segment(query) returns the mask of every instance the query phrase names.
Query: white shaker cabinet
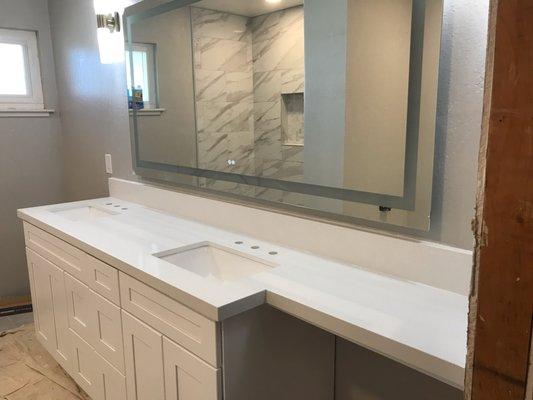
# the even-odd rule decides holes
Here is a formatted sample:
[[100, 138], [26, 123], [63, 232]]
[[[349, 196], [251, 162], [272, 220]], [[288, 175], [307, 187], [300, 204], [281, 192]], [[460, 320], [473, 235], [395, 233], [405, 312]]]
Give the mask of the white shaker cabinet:
[[163, 337], [164, 370], [165, 376], [165, 382], [166, 400], [213, 400], [222, 398], [220, 391], [221, 385], [221, 376], [220, 369], [215, 369], [180, 346]]
[[126, 396], [125, 377], [102, 357], [86, 342], [75, 333], [70, 331], [70, 336], [74, 350], [74, 365], [71, 375], [81, 388], [94, 400], [125, 400]]
[[27, 256], [36, 333], [38, 340], [52, 355], [65, 370], [70, 371], [72, 366], [71, 361], [71, 357], [72, 351], [68, 334], [68, 329], [65, 288], [63, 271], [41, 256], [30, 249], [27, 249]]
[[127, 396], [127, 400], [165, 400], [163, 361], [162, 335], [123, 310], [122, 312], [125, 357], [126, 370]]
[[[317, 363], [294, 364], [294, 360], [309, 352], [307, 359], [314, 359], [316, 343], [320, 347], [329, 343], [324, 340], [316, 341], [306, 328], [295, 329], [296, 323], [282, 326], [283, 317], [264, 319], [264, 313], [254, 312], [220, 322], [211, 320], [149, 285], [111, 266], [42, 229], [25, 222], [24, 226], [37, 338], [67, 372], [93, 400], [201, 400], [292, 399], [296, 398], [304, 385], [308, 400], [334, 398], [325, 394], [333, 390], [315, 390], [316, 387], [328, 387], [333, 376], [326, 364], [325, 374], [316, 374]], [[301, 379], [292, 379], [296, 368]], [[290, 339], [302, 342], [302, 346], [295, 345]], [[284, 327], [280, 334], [274, 334], [280, 327]], [[272, 385], [273, 380], [284, 384]], [[315, 377], [311, 382], [307, 377], [311, 375]], [[280, 380], [288, 375], [292, 378]], [[275, 355], [275, 362], [269, 360]]]
[[65, 282], [67, 294], [67, 303], [69, 327], [88, 343], [106, 360], [122, 373], [124, 372], [124, 362], [122, 328], [120, 308], [118, 307], [95, 292], [86, 285], [65, 272]]

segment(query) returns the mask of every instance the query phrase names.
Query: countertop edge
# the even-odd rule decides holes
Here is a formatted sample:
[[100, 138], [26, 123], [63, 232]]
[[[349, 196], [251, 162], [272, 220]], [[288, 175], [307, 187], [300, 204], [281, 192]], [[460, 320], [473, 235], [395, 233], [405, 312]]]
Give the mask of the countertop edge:
[[463, 391], [465, 367], [450, 362], [399, 342], [366, 330], [360, 327], [285, 297], [271, 291], [267, 291], [266, 303], [273, 307], [347, 340], [409, 367]]

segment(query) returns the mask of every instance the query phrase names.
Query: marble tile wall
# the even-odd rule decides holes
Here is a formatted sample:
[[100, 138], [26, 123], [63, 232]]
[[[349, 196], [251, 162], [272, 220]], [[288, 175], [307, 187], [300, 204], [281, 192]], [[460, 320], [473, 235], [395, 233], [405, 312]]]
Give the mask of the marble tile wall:
[[[205, 169], [268, 177], [301, 182], [303, 175], [303, 132], [288, 141], [293, 144], [300, 141], [298, 146], [284, 144], [282, 119], [288, 108], [282, 100], [282, 94], [304, 93], [304, 21], [303, 7], [297, 7], [253, 18], [192, 7], [192, 27], [193, 37], [198, 153], [198, 167]], [[249, 195], [254, 188], [226, 182], [200, 179], [200, 186]], [[269, 192], [259, 188], [254, 195], [265, 198]], [[299, 117], [293, 113], [289, 115], [296, 123]], [[234, 160], [237, 165], [228, 165], [228, 160]]]
[[[221, 12], [191, 7], [194, 59], [196, 110], [198, 153], [198, 164], [199, 168], [243, 174], [250, 173], [254, 171], [253, 148], [254, 143], [253, 126], [253, 88], [252, 35], [249, 18]], [[235, 165], [228, 164], [228, 160], [235, 160]]]
[[[297, 137], [286, 138], [283, 121], [289, 116], [292, 122], [298, 121], [298, 116], [293, 113], [287, 113], [287, 105], [281, 96], [304, 92], [304, 6], [300, 6], [257, 17], [251, 19], [251, 25], [253, 49], [253, 97], [254, 135], [254, 152], [256, 175], [300, 182], [303, 176], [303, 129]], [[265, 190], [260, 190], [258, 194], [264, 195]], [[300, 118], [303, 128], [303, 112]]]

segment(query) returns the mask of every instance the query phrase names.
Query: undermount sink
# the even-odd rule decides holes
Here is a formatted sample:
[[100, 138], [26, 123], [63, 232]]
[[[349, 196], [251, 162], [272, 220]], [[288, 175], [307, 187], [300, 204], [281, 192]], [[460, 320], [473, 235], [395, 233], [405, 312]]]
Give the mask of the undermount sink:
[[72, 221], [85, 221], [97, 219], [114, 215], [118, 214], [117, 213], [100, 208], [92, 206], [84, 206], [80, 207], [72, 208], [53, 210], [52, 212], [57, 215], [64, 217]]
[[233, 281], [266, 271], [277, 266], [277, 265], [231, 249], [208, 242], [203, 242], [155, 254], [154, 256], [206, 278], [213, 278], [222, 281]]

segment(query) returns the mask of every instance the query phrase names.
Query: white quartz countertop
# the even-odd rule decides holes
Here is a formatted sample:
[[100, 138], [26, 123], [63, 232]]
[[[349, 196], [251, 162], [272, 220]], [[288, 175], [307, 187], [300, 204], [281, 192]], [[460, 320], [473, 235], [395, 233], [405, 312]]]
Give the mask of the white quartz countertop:
[[[139, 205], [112, 198], [18, 210], [20, 218], [64, 240], [171, 297], [210, 319], [220, 321], [266, 303], [344, 338], [377, 352], [456, 387], [462, 388], [466, 355], [468, 298], [459, 294], [375, 273], [353, 265], [348, 265], [261, 241], [253, 238], [177, 217]], [[152, 254], [206, 241], [227, 247], [277, 265], [277, 267], [237, 281], [225, 282], [202, 277], [158, 258]], [[77, 208], [83, 206], [92, 206], [117, 213], [99, 218], [69, 219], [57, 211]]]

